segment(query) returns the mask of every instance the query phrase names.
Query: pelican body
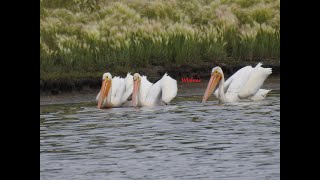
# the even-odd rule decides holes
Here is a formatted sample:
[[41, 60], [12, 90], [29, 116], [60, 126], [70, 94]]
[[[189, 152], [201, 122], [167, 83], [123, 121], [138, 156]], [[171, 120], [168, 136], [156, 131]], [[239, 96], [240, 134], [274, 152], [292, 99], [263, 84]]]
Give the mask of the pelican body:
[[96, 98], [97, 106], [98, 109], [104, 108], [119, 107], [124, 105], [127, 101], [127, 100], [132, 93], [133, 91], [133, 77], [129, 72], [126, 77], [127, 78], [114, 77], [113, 79], [110, 73], [104, 73], [102, 79], [102, 84], [101, 89]]
[[140, 76], [140, 74], [136, 73], [135, 73], [133, 77], [134, 84], [133, 87], [132, 102], [132, 106], [148, 106], [163, 105], [168, 103], [175, 97], [176, 97], [178, 89], [177, 86], [177, 81], [168, 76], [167, 73], [157, 82], [154, 84], [148, 81], [146, 76]]
[[207, 88], [203, 97], [202, 102], [206, 102], [209, 97], [214, 91], [214, 95], [218, 98], [221, 103], [236, 102], [242, 99], [248, 99], [254, 101], [265, 99], [266, 96], [270, 90], [260, 89], [263, 84], [265, 80], [272, 72], [272, 68], [265, 68], [261, 67], [263, 63], [258, 63], [255, 67], [249, 66], [244, 67], [239, 70], [234, 74], [225, 82], [223, 71], [219, 66], [212, 69], [211, 76]]

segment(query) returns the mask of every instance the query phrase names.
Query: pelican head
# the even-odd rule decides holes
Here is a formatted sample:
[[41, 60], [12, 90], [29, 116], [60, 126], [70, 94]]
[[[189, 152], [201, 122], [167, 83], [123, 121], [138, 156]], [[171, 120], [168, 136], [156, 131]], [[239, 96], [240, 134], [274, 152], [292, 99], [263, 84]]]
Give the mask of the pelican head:
[[104, 100], [108, 95], [111, 85], [112, 79], [112, 77], [110, 73], [104, 73], [102, 77], [102, 84], [100, 92], [100, 94], [97, 107], [98, 108], [100, 109], [102, 107]]
[[112, 75], [108, 72], [106, 73], [104, 73], [102, 77], [102, 80], [105, 80], [108, 76], [108, 79], [112, 79]]
[[206, 102], [210, 96], [213, 92], [218, 86], [217, 86], [220, 81], [221, 80], [223, 76], [223, 72], [221, 68], [218, 66], [216, 67], [214, 67], [211, 72], [211, 77], [209, 81], [208, 85], [204, 94], [202, 102]]
[[139, 73], [135, 73], [133, 76], [134, 85], [133, 86], [132, 102], [132, 106], [137, 106], [137, 100], [138, 92], [140, 87], [141, 81], [141, 75]]

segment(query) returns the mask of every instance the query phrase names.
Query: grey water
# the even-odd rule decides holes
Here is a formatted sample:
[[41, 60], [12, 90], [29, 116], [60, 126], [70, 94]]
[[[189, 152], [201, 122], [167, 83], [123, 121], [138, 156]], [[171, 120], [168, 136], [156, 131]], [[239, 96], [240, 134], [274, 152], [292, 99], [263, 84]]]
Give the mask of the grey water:
[[200, 103], [201, 96], [192, 95], [175, 98], [170, 104], [165, 106], [145, 107], [138, 108], [128, 107], [98, 110], [94, 102], [40, 106], [40, 176], [42, 180], [95, 179], [213, 179], [280, 179], [280, 90], [270, 92], [265, 100], [255, 102], [245, 101], [221, 105], [214, 99], [204, 104]]

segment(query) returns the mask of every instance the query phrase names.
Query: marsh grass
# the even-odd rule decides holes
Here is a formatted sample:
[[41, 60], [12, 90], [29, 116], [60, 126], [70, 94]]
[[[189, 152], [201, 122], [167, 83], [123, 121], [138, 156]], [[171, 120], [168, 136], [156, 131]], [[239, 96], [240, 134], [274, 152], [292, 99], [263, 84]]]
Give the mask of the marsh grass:
[[40, 79], [52, 79], [64, 76], [77, 77], [100, 77], [102, 72], [111, 71], [118, 73], [135, 70], [146, 65], [163, 66], [185, 64], [198, 64], [215, 61], [226, 62], [230, 60], [237, 61], [254, 61], [264, 59], [280, 60], [280, 28], [279, 1], [275, 0], [264, 1], [240, 0], [233, 1], [225, 0], [221, 1], [191, 0], [187, 1], [177, 0], [165, 0], [143, 1], [133, 0], [129, 1], [83, 0], [40, 0]]

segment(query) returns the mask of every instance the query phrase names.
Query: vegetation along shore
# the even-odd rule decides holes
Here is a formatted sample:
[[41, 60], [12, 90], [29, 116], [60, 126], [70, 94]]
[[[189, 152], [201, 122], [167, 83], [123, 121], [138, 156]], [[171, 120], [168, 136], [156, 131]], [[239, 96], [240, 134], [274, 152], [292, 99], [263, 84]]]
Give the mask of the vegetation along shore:
[[173, 78], [189, 77], [204, 78], [209, 77], [209, 72], [215, 65], [219, 65], [226, 70], [226, 74], [234, 72], [244, 65], [255, 65], [261, 61], [266, 66], [273, 67], [274, 76], [280, 73], [280, 0], [222, 0], [218, 1], [198, 0], [163, 0], [143, 1], [133, 0], [128, 1], [120, 0], [116, 1], [108, 0], [72, 0], [68, 1], [60, 0], [40, 0], [40, 91], [57, 91], [81, 89], [85, 86], [95, 88], [100, 86], [102, 73], [108, 71], [114, 75], [125, 76], [127, 72], [137, 72], [147, 75], [152, 80], [157, 80], [163, 73], [168, 72]]

